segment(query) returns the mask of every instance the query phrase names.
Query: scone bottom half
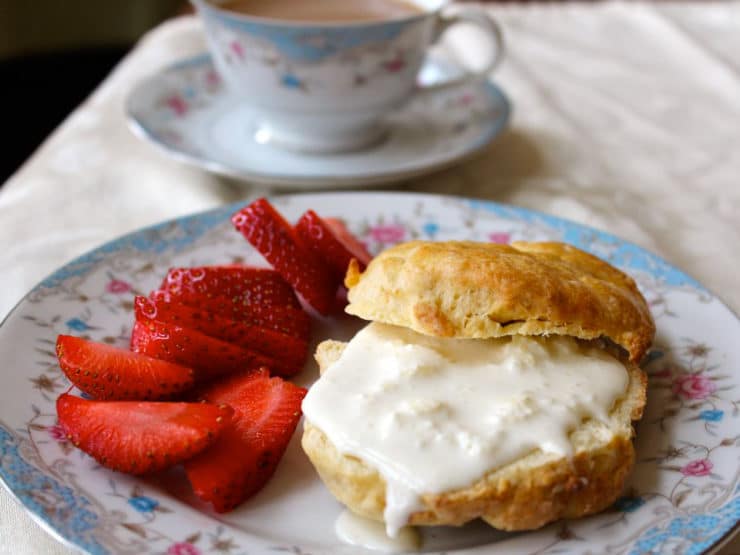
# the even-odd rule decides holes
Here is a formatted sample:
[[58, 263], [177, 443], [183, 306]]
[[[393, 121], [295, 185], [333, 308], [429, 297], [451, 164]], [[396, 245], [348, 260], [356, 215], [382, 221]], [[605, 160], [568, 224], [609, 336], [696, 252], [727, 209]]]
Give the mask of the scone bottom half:
[[[620, 495], [635, 458], [632, 422], [641, 418], [646, 399], [647, 377], [638, 366], [625, 361], [625, 369], [629, 376], [627, 389], [611, 412], [611, 437], [591, 436], [591, 429], [578, 429], [571, 434], [576, 450], [572, 458], [558, 457], [535, 451], [518, 460], [486, 473], [483, 477], [466, 487], [438, 494], [426, 494], [421, 497], [424, 509], [411, 514], [407, 522], [411, 525], [446, 525], [459, 526], [479, 517], [496, 529], [508, 531], [534, 530], [562, 518], [577, 518], [599, 512], [610, 506]], [[304, 424], [302, 446], [323, 482], [336, 499], [356, 514], [377, 521], [384, 521], [387, 486], [382, 474], [372, 465], [357, 457], [341, 452], [320, 428], [307, 419]], [[338, 359], [347, 345], [342, 342], [328, 340], [318, 346], [315, 357], [323, 374]]]
[[[620, 494], [635, 459], [632, 422], [641, 418], [646, 398], [647, 378], [637, 364], [651, 344], [655, 329], [647, 304], [630, 277], [598, 258], [561, 243], [515, 243], [511, 246], [465, 242], [430, 243], [417, 241], [398, 245], [379, 254], [362, 274], [355, 264], [349, 268], [346, 279], [350, 303], [347, 312], [372, 321], [399, 326], [431, 337], [481, 339], [514, 336], [571, 336], [584, 343], [601, 345], [623, 364], [629, 380], [625, 392], [612, 409], [610, 437], [590, 439], [578, 428], [573, 457], [553, 457], [537, 452], [487, 473], [467, 487], [421, 497], [423, 508], [409, 515], [408, 525], [461, 525], [479, 517], [497, 529], [512, 531], [535, 529], [562, 518], [575, 518], [599, 512], [612, 504]], [[383, 475], [368, 462], [341, 451], [307, 416], [301, 445], [331, 493], [352, 512], [367, 518], [384, 521], [387, 489]], [[327, 340], [318, 346], [316, 358], [322, 373], [339, 359], [347, 344]]]

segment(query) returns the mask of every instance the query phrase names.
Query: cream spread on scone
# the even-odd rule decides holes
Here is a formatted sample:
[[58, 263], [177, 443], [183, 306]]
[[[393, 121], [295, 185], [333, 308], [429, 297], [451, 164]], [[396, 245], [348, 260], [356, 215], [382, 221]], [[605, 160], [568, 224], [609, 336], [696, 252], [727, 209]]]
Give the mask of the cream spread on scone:
[[430, 337], [405, 328], [375, 322], [362, 329], [347, 345], [339, 359], [327, 369], [302, 402], [306, 419], [323, 431], [340, 452], [360, 458], [375, 467], [386, 481], [386, 503], [384, 518], [389, 535], [395, 535], [413, 512], [423, 509], [421, 494], [440, 493], [469, 486], [487, 473], [537, 450], [564, 456], [573, 455], [569, 433], [587, 419], [606, 421], [615, 401], [625, 393], [630, 378], [623, 364], [602, 350], [563, 336], [540, 337], [520, 336], [491, 339], [454, 339]]

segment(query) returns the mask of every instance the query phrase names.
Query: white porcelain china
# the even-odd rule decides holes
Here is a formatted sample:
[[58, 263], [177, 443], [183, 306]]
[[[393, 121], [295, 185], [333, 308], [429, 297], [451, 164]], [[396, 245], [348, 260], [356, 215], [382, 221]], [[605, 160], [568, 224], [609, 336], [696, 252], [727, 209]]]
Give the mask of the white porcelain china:
[[[296, 187], [342, 188], [403, 180], [457, 163], [488, 145], [507, 126], [511, 107], [504, 93], [492, 82], [477, 82], [445, 87], [420, 93], [398, 110], [387, 115], [388, 135], [379, 143], [360, 151], [320, 155], [287, 150], [268, 143], [261, 143], [255, 138], [259, 123], [253, 107], [224, 84], [210, 57], [205, 54], [181, 62], [140, 83], [130, 92], [126, 105], [128, 122], [136, 133], [177, 159], [217, 173], [234, 177], [250, 182]], [[460, 77], [460, 70], [439, 56], [432, 56], [421, 71], [420, 81], [431, 85]]]
[[[132, 327], [132, 297], [157, 287], [169, 266], [232, 263], [264, 264], [262, 257], [235, 232], [228, 218], [240, 207], [233, 205], [164, 223], [129, 234], [84, 255], [53, 273], [30, 291], [0, 326], [0, 389], [0, 482], [50, 534], [88, 554], [191, 555], [214, 553], [353, 555], [371, 552], [343, 544], [333, 530], [342, 508], [328, 493], [302, 451], [297, 433], [271, 482], [259, 494], [231, 513], [217, 516], [200, 505], [178, 474], [152, 481], [107, 471], [67, 442], [55, 419], [54, 399], [70, 386], [56, 363], [54, 344], [57, 334], [68, 333], [125, 346]], [[634, 277], [649, 303], [657, 324], [657, 339], [643, 366], [649, 375], [648, 403], [636, 437], [636, 464], [622, 497], [608, 510], [592, 517], [556, 523], [535, 532], [508, 534], [475, 522], [461, 528], [434, 527], [421, 530], [423, 551], [461, 555], [483, 554], [708, 553], [730, 537], [740, 520], [740, 321], [719, 299], [687, 275], [656, 256], [607, 233], [543, 214], [510, 206], [464, 198], [388, 193], [328, 193], [274, 197], [274, 205], [292, 222], [309, 207], [321, 215], [341, 217], [374, 254], [398, 241], [420, 238], [432, 240], [465, 239], [480, 241], [564, 240], [613, 263]], [[363, 323], [348, 316], [314, 322], [313, 343], [329, 337], [346, 341]], [[296, 381], [309, 386], [317, 378], [317, 366], [310, 361]]]
[[233, 94], [250, 105], [254, 113], [254, 133], [256, 140], [303, 152], [332, 153], [358, 150], [379, 142], [387, 131], [386, 114], [400, 107], [417, 93], [417, 77], [428, 49], [447, 28], [464, 21], [482, 28], [490, 38], [490, 51], [486, 68], [455, 79], [459, 83], [486, 79], [500, 60], [503, 50], [501, 33], [493, 18], [480, 8], [468, 7], [449, 13], [446, 0], [418, 0], [418, 12], [406, 17], [374, 21], [338, 21], [328, 22], [290, 21], [251, 16], [221, 8], [218, 1], [192, 0], [203, 23], [208, 45], [218, 71]]

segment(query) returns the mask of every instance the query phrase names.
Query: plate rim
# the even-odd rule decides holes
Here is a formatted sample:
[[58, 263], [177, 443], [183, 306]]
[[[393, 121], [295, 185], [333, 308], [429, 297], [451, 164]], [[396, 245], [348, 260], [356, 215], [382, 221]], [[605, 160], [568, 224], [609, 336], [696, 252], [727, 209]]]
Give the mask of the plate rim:
[[[710, 294], [740, 323], [740, 316], [717, 295], [687, 273], [648, 249], [611, 233], [589, 225], [538, 210], [478, 197], [469, 196], [411, 192], [395, 190], [393, 191], [323, 191], [274, 194], [266, 196], [269, 200], [296, 197], [321, 196], [391, 196], [440, 200], [449, 199], [471, 203], [474, 210], [485, 209], [489, 207], [513, 209], [517, 212], [551, 220], [579, 230], [596, 231], [623, 244], [632, 246], [681, 274], [694, 286]], [[21, 297], [0, 321], [0, 329], [7, 325], [21, 305], [25, 303], [33, 292], [57, 280], [64, 279], [64, 270], [70, 266], [86, 264], [85, 273], [101, 260], [92, 258], [97, 255], [104, 256], [111, 248], [114, 253], [129, 240], [143, 233], [154, 231], [173, 225], [204, 218], [215, 218], [214, 226], [224, 221], [228, 214], [252, 200], [251, 196], [246, 199], [159, 221], [122, 234], [103, 242], [62, 264], [38, 282]], [[93, 553], [68, 538], [40, 513], [25, 504], [0, 472], [0, 486], [41, 529], [63, 545], [80, 553], [87, 554]], [[702, 551], [699, 555], [709, 555], [716, 554], [740, 533], [740, 517], [729, 530]]]
[[202, 52], [175, 61], [139, 80], [127, 91], [123, 109], [127, 126], [134, 136], [146, 143], [154, 146], [157, 151], [181, 163], [218, 175], [246, 182], [283, 187], [357, 187], [365, 185], [378, 185], [391, 182], [408, 180], [418, 176], [442, 170], [466, 161], [480, 153], [505, 131], [511, 119], [513, 110], [512, 103], [502, 89], [490, 79], [482, 79], [479, 85], [502, 106], [502, 113], [491, 126], [487, 133], [473, 143], [459, 156], [426, 165], [414, 167], [405, 170], [383, 171], [357, 176], [344, 177], [331, 174], [314, 175], [309, 177], [292, 176], [241, 170], [225, 163], [192, 154], [176, 149], [161, 141], [136, 115], [132, 106], [134, 96], [141, 90], [171, 71], [177, 71], [189, 66], [212, 63], [212, 56], [207, 52]]

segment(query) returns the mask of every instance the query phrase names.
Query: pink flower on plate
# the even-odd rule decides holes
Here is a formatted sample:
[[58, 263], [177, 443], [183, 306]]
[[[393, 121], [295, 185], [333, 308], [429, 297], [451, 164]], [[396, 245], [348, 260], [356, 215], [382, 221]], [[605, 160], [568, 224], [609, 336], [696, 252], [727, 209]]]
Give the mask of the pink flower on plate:
[[708, 398], [716, 389], [716, 385], [708, 378], [699, 374], [685, 374], [677, 377], [672, 386], [673, 393], [686, 399], [691, 399], [698, 400]]
[[376, 242], [385, 243], [394, 243], [402, 241], [405, 236], [405, 229], [402, 225], [396, 224], [391, 224], [389, 225], [381, 225], [375, 226], [370, 229], [370, 235]]
[[66, 434], [64, 430], [59, 424], [47, 427], [47, 431], [49, 435], [54, 441], [60, 442], [66, 442], [67, 438]]
[[488, 235], [489, 241], [494, 243], [503, 244], [507, 244], [510, 242], [511, 238], [510, 234], [506, 232], [493, 232]]
[[112, 279], [106, 286], [106, 291], [112, 293], [119, 294], [128, 293], [131, 289], [131, 285], [124, 281], [116, 279]]
[[188, 542], [179, 542], [170, 546], [167, 551], [167, 555], [201, 555], [200, 550], [195, 547], [195, 546]]
[[690, 462], [680, 469], [681, 473], [687, 476], [705, 476], [711, 473], [714, 464], [708, 459], [699, 459]]

